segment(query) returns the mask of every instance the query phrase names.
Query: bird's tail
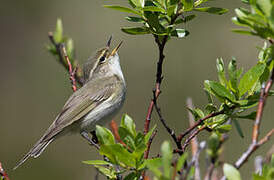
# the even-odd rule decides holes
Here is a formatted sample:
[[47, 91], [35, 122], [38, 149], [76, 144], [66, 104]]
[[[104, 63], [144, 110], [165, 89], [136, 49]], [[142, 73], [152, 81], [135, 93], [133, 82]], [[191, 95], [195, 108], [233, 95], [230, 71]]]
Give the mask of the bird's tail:
[[52, 138], [48, 140], [45, 141], [43, 137], [33, 146], [33, 147], [18, 163], [13, 169], [14, 170], [18, 168], [20, 166], [30, 157], [32, 157], [37, 158], [54, 139], [55, 138]]

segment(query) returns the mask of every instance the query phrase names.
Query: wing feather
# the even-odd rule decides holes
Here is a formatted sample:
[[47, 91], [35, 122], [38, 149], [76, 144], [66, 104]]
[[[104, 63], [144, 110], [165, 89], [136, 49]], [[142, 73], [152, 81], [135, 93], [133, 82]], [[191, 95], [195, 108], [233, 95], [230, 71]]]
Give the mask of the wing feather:
[[[91, 81], [86, 84], [81, 88], [74, 93], [73, 93], [64, 106], [61, 112], [49, 128], [45, 134], [43, 140], [46, 141], [50, 139], [56, 135], [60, 132], [65, 128], [84, 117], [87, 113], [112, 96], [113, 92], [117, 90], [117, 80], [113, 79], [117, 77], [114, 77], [110, 79], [105, 79], [99, 78], [101, 79]], [[97, 83], [101, 83], [100, 87]]]

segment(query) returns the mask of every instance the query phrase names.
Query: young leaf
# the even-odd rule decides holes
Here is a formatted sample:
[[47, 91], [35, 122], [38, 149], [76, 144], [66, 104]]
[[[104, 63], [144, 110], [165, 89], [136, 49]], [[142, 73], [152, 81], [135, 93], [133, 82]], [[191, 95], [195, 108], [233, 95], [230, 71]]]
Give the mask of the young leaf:
[[103, 160], [90, 160], [86, 161], [81, 161], [85, 164], [92, 165], [108, 165], [112, 164], [108, 162]]
[[122, 166], [126, 166], [135, 168], [136, 163], [135, 160], [134, 156], [129, 152], [128, 151], [123, 145], [119, 144], [114, 144], [112, 145], [102, 145], [100, 148], [100, 154], [107, 156], [112, 162], [117, 163]]
[[145, 144], [147, 144], [152, 134], [156, 128], [156, 125], [153, 125], [155, 126], [151, 129], [150, 130], [145, 136], [144, 138]]
[[144, 21], [144, 19], [139, 17], [128, 16], [127, 18], [126, 16], [126, 20], [130, 21], [131, 22], [139, 22], [143, 23]]
[[135, 35], [139, 35], [150, 34], [150, 32], [148, 28], [144, 27], [125, 27], [120, 29], [122, 30], [122, 31], [128, 34]]
[[227, 90], [224, 86], [217, 82], [211, 81], [209, 81], [209, 84], [211, 89], [214, 93], [216, 95], [220, 97], [230, 99], [228, 100], [234, 101], [235, 99], [235, 97], [231, 94], [229, 90]]
[[237, 92], [238, 89], [237, 84], [237, 79], [238, 81], [237, 74], [237, 68], [236, 61], [233, 57], [232, 59], [229, 63], [228, 68], [228, 73], [231, 86], [231, 90], [234, 90], [232, 91]]
[[225, 175], [228, 180], [241, 180], [241, 177], [239, 171], [233, 166], [229, 164], [225, 163], [223, 167], [223, 170]]
[[215, 7], [203, 7], [201, 8], [194, 8], [195, 11], [206, 12], [208, 13], [221, 15], [229, 11], [228, 10], [228, 9], [221, 8]]
[[225, 77], [224, 63], [222, 58], [217, 58], [216, 63], [218, 73], [218, 77], [220, 82], [223, 86], [225, 86], [227, 81]]
[[99, 171], [101, 173], [106, 176], [110, 179], [116, 179], [115, 170], [106, 168], [106, 167], [95, 165], [95, 169], [96, 167]]
[[184, 11], [191, 11], [193, 9], [194, 1], [192, 0], [182, 0], [182, 2], [184, 6]]
[[218, 126], [215, 128], [218, 132], [222, 133], [226, 133], [230, 131], [232, 128], [233, 127], [229, 124], [225, 124]]
[[155, 176], [159, 177], [159, 179], [162, 175], [162, 173], [158, 168], [162, 166], [163, 165], [162, 158], [152, 158], [154, 159], [149, 159], [145, 161], [145, 163], [149, 170], [153, 172]]
[[170, 143], [168, 141], [164, 141], [161, 147], [162, 157], [162, 161], [164, 168], [164, 174], [165, 178], [170, 178], [171, 172], [171, 166], [170, 166], [172, 158], [172, 149]]
[[135, 14], [140, 16], [143, 15], [139, 12], [135, 10], [125, 7], [112, 5], [104, 5], [105, 8], [109, 8], [115, 10], [119, 10], [117, 11], [123, 12]]
[[132, 118], [126, 114], [124, 114], [122, 118], [120, 126], [126, 129], [131, 133], [133, 137], [136, 137], [137, 132], [136, 134], [135, 124]]
[[62, 20], [58, 18], [57, 21], [56, 25], [56, 29], [53, 35], [54, 39], [56, 42], [57, 43], [61, 43], [63, 38], [63, 29]]
[[239, 95], [240, 97], [245, 94], [248, 90], [250, 90], [253, 86], [259, 79], [262, 74], [263, 73], [266, 66], [267, 65], [263, 64], [260, 63], [251, 68], [250, 70], [245, 73], [241, 79], [238, 87], [239, 91]]
[[101, 145], [102, 144], [108, 145], [111, 144], [115, 144], [115, 140], [113, 135], [110, 130], [109, 130], [106, 128], [102, 127], [98, 125], [96, 125], [96, 135]]
[[181, 169], [181, 167], [182, 169], [187, 157], [187, 153], [184, 153], [184, 154], [180, 156], [177, 162], [176, 167], [176, 171], [180, 171]]
[[165, 9], [159, 7], [153, 6], [145, 6], [143, 9], [143, 11], [157, 12], [159, 12], [166, 13]]

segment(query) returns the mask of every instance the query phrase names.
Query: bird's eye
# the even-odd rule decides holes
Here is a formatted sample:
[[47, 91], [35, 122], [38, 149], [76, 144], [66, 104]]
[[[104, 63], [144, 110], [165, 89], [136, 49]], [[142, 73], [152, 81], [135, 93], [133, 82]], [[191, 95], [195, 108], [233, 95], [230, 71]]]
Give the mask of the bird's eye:
[[101, 56], [103, 57], [100, 57], [99, 61], [101, 62], [105, 61], [105, 56]]

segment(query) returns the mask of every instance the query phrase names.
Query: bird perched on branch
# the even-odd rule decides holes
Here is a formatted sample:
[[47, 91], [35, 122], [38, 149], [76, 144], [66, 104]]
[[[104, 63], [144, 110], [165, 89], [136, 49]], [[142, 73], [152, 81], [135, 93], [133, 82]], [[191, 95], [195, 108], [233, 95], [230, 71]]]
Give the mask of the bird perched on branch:
[[121, 108], [125, 98], [126, 86], [123, 74], [120, 65], [119, 57], [117, 52], [122, 43], [122, 42], [110, 52], [111, 36], [107, 43], [106, 47], [99, 49], [94, 57], [90, 58], [87, 63], [83, 67], [85, 84], [70, 96], [63, 108], [55, 120], [41, 138], [19, 162], [14, 168], [15, 169], [25, 162], [30, 157], [38, 157], [52, 141], [66, 134], [76, 132], [80, 133], [82, 136], [90, 141], [88, 133], [95, 130], [95, 125], [102, 125], [111, 120], [112, 118], [118, 111]]

